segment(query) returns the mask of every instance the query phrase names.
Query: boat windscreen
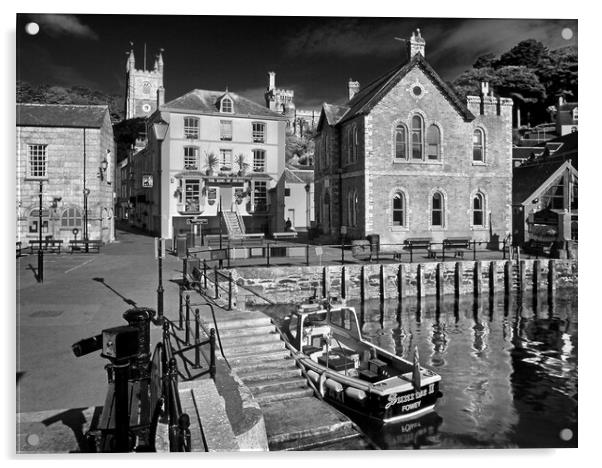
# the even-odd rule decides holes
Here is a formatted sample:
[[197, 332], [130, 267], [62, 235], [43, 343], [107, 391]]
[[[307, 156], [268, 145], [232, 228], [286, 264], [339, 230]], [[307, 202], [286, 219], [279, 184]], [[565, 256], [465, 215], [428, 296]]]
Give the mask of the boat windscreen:
[[310, 314], [305, 317], [304, 324], [309, 325], [314, 325], [324, 323], [326, 322], [327, 312], [325, 311], [321, 311], [323, 312], [314, 313]]

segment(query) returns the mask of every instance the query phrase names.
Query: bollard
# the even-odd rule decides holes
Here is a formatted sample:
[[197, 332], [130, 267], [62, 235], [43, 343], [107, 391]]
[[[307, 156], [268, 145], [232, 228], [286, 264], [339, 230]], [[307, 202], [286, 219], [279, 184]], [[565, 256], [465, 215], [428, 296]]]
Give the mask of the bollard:
[[129, 367], [129, 361], [117, 363], [112, 365], [114, 377], [115, 413], [115, 433], [116, 451], [121, 453], [130, 452], [129, 422], [130, 418], [129, 411], [129, 387], [128, 383], [130, 376]]
[[228, 291], [228, 295], [229, 299], [228, 302], [228, 306], [229, 310], [232, 310], [232, 303], [233, 305], [232, 298], [232, 288], [233, 276], [231, 271], [230, 270], [228, 281], [229, 279]]
[[203, 259], [203, 271], [204, 283], [204, 287], [205, 293], [207, 290], [207, 268], [206, 261], [207, 260]]
[[474, 297], [480, 298], [482, 291], [482, 265], [480, 261], [476, 261], [474, 264], [473, 270], [474, 292]]
[[404, 268], [403, 264], [400, 263], [398, 267], [397, 277], [398, 299], [398, 300], [401, 304], [403, 294], [404, 292], [403, 284], [404, 278]]
[[191, 452], [191, 433], [189, 429], [190, 425], [190, 419], [187, 413], [182, 413], [178, 419], [178, 432], [177, 451], [182, 452]]
[[195, 316], [195, 362], [192, 368], [198, 369], [201, 367], [200, 362], [200, 323], [199, 310], [197, 307], [194, 312]]
[[209, 336], [210, 344], [210, 375], [213, 380], [215, 380], [216, 371], [215, 356], [215, 329], [211, 328], [210, 331], [210, 338]]
[[182, 283], [182, 285], [186, 285], [187, 283], [187, 258], [184, 258], [183, 261]]
[[344, 299], [346, 298], [346, 270], [344, 266], [341, 269], [341, 298]]
[[190, 297], [187, 293], [186, 298], [186, 304], [185, 325], [185, 341], [187, 345], [190, 343]]
[[183, 286], [180, 287], [179, 296], [179, 329], [181, 330], [183, 327]]

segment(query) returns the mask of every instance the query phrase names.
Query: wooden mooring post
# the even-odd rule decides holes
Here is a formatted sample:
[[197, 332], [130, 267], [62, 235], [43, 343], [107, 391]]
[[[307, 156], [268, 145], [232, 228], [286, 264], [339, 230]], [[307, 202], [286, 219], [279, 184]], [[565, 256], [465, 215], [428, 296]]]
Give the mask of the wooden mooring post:
[[366, 280], [365, 269], [365, 265], [361, 265], [360, 276], [360, 299], [362, 303], [363, 304], [366, 298]]
[[346, 298], [346, 268], [344, 265], [342, 268], [341, 266], [341, 271], [340, 288], [341, 298], [344, 299]]
[[475, 261], [473, 269], [474, 297], [480, 298], [482, 294], [482, 265], [481, 261]]
[[379, 292], [381, 303], [385, 300], [386, 291], [385, 284], [386, 279], [385, 274], [384, 265], [382, 264], [380, 265], [379, 274]]
[[507, 260], [504, 265], [504, 289], [505, 295], [510, 295], [512, 291], [513, 277], [513, 273], [512, 262], [511, 260]]
[[536, 297], [538, 293], [539, 287], [539, 280], [541, 268], [541, 263], [539, 259], [535, 259], [533, 263], [532, 278], [532, 292], [534, 297]]
[[420, 302], [421, 297], [423, 297], [425, 292], [424, 289], [423, 268], [424, 268], [422, 264], [418, 264], [417, 266], [416, 275], [416, 279], [417, 297]]
[[405, 270], [404, 265], [400, 263], [398, 267], [397, 274], [397, 284], [398, 300], [401, 304], [402, 298], [405, 291], [404, 283], [405, 275]]
[[493, 261], [491, 261], [489, 265], [489, 269], [488, 273], [489, 277], [489, 292], [490, 298], [494, 296], [496, 291], [497, 273], [497, 262]]
[[438, 263], [436, 269], [435, 285], [436, 287], [436, 296], [437, 300], [441, 299], [444, 293], [443, 288], [443, 274], [442, 270], [443, 266], [442, 263]]
[[460, 297], [461, 285], [463, 273], [462, 263], [460, 262], [456, 262], [455, 264], [454, 277], [454, 295], [456, 299]]

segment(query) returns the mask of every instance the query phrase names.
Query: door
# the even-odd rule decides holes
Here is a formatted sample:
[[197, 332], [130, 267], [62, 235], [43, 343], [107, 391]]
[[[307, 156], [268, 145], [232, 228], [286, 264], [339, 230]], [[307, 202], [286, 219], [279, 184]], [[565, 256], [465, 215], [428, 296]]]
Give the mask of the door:
[[295, 210], [293, 209], [288, 209], [287, 212], [287, 219], [289, 219], [292, 227], [296, 227]]
[[220, 186], [221, 207], [222, 211], [234, 211], [233, 203], [234, 205], [234, 191], [232, 186]]

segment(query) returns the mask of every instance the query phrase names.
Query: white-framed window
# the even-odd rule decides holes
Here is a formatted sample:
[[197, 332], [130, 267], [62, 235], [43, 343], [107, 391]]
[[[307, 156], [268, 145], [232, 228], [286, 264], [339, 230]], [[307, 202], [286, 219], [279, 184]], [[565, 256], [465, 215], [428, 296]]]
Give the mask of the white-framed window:
[[199, 148], [191, 146], [189, 147], [184, 147], [184, 170], [199, 170]]
[[395, 128], [395, 159], [400, 160], [400, 159], [407, 160], [407, 130], [404, 124], [399, 123]]
[[252, 141], [255, 143], [264, 143], [265, 141], [265, 123], [261, 122], [253, 122], [252, 125]]
[[485, 162], [485, 136], [483, 130], [478, 128], [473, 131], [473, 162]]
[[39, 179], [48, 177], [47, 170], [47, 144], [30, 144], [28, 147], [28, 151], [29, 177]]
[[232, 122], [231, 120], [220, 120], [220, 140], [223, 141], [232, 141], [233, 137]]
[[228, 97], [224, 97], [221, 101], [221, 112], [226, 113], [233, 113], [233, 104], [232, 99]]
[[412, 160], [423, 160], [423, 118], [417, 114], [412, 117], [411, 139], [412, 143]]
[[187, 139], [199, 139], [199, 135], [200, 123], [199, 118], [195, 117], [184, 117], [184, 137]]
[[405, 195], [402, 191], [398, 191], [393, 195], [392, 206], [392, 225], [406, 227], [406, 202]]
[[255, 181], [253, 185], [253, 202], [255, 207], [255, 211], [263, 211], [267, 210], [267, 181]]
[[[28, 219], [28, 233], [38, 233], [39, 223], [39, 209], [34, 209], [30, 211]], [[42, 209], [42, 233], [49, 233], [49, 221], [50, 215], [48, 209]]]
[[444, 199], [443, 194], [439, 192], [435, 192], [432, 196], [431, 203], [431, 227], [444, 227], [445, 212]]
[[472, 203], [472, 225], [475, 227], [485, 227], [486, 223], [485, 216], [485, 199], [483, 194], [479, 192], [475, 194]]
[[184, 208], [185, 212], [190, 213], [195, 213], [200, 212], [201, 179], [184, 179], [184, 195], [183, 193]]
[[265, 150], [255, 149], [257, 150], [253, 150], [253, 172], [264, 172], [266, 168], [266, 155]]
[[428, 127], [426, 135], [427, 147], [427, 160], [439, 160], [440, 158], [441, 135], [438, 126], [433, 124]]
[[64, 228], [75, 228], [75, 227], [79, 228], [83, 225], [82, 213], [77, 207], [71, 207], [66, 209], [62, 212], [61, 219], [61, 227]]
[[231, 171], [232, 169], [232, 150], [230, 149], [220, 149], [220, 170], [223, 171]]

